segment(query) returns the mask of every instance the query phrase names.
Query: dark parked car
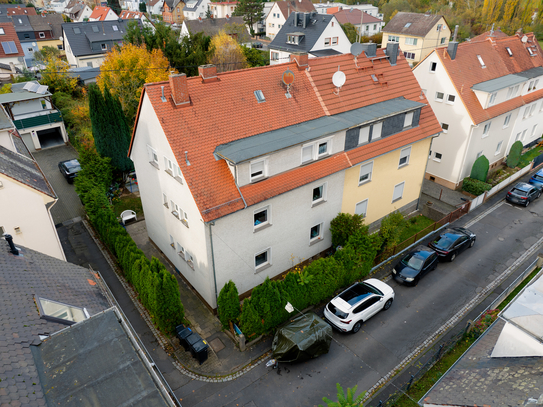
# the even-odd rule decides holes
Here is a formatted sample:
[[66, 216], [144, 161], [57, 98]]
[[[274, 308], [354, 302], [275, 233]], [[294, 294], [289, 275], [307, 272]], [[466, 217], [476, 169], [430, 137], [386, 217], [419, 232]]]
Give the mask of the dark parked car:
[[529, 181], [530, 184], [535, 186], [536, 187], [540, 190], [542, 190], [543, 188], [543, 169], [541, 170], [540, 170], [531, 177]]
[[263, 44], [260, 42], [256, 42], [252, 43], [252, 48], [263, 48]]
[[393, 275], [396, 281], [411, 285], [417, 285], [421, 277], [436, 268], [438, 263], [438, 254], [432, 249], [421, 245], [416, 247], [413, 251], [408, 252], [396, 265], [393, 270]]
[[61, 173], [66, 179], [70, 184], [72, 183], [77, 174], [81, 169], [80, 165], [77, 159], [67, 160], [68, 161], [59, 162], [58, 166]]
[[439, 258], [446, 259], [452, 262], [456, 257], [460, 253], [467, 248], [473, 246], [476, 239], [476, 235], [468, 229], [460, 227], [456, 227], [454, 228], [447, 229], [437, 239], [429, 244], [430, 247], [435, 250]]
[[537, 187], [527, 183], [521, 182], [518, 183], [507, 193], [506, 198], [507, 201], [512, 203], [521, 204], [526, 207], [534, 200], [538, 198], [541, 194], [541, 190]]

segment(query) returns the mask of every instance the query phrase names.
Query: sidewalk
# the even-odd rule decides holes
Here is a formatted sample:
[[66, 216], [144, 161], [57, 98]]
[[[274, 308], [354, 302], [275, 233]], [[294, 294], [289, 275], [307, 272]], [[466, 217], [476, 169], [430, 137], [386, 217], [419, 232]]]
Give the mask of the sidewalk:
[[463, 204], [470, 200], [470, 198], [458, 191], [449, 189], [441, 185], [424, 178], [422, 188], [421, 203], [426, 205], [426, 202], [432, 202], [432, 206], [439, 210], [441, 212], [448, 213], [453, 211]]

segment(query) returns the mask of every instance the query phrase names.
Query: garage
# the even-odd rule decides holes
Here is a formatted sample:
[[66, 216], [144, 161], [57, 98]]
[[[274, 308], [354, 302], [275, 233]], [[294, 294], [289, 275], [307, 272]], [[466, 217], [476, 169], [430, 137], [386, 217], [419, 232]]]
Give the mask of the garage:
[[38, 140], [42, 149], [46, 148], [53, 147], [60, 145], [64, 145], [64, 141], [62, 135], [60, 127], [56, 127], [48, 129], [37, 131]]

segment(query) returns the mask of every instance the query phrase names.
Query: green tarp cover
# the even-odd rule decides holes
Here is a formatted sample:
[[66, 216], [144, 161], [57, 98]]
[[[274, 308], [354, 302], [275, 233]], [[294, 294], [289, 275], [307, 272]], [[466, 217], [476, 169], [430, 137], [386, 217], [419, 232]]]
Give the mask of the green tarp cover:
[[273, 340], [272, 347], [273, 357], [279, 361], [284, 362], [304, 361], [328, 353], [332, 338], [332, 327], [313, 313], [308, 313], [295, 318], [284, 326], [278, 329]]

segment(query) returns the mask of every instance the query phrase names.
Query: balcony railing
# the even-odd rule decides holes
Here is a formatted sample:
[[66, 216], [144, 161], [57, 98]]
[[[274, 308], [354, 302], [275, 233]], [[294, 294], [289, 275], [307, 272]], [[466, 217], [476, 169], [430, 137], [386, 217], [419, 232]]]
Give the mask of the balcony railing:
[[63, 121], [61, 113], [58, 111], [48, 114], [25, 118], [17, 120], [13, 120], [15, 125], [18, 130], [23, 130], [43, 125], [47, 124], [58, 123]]

